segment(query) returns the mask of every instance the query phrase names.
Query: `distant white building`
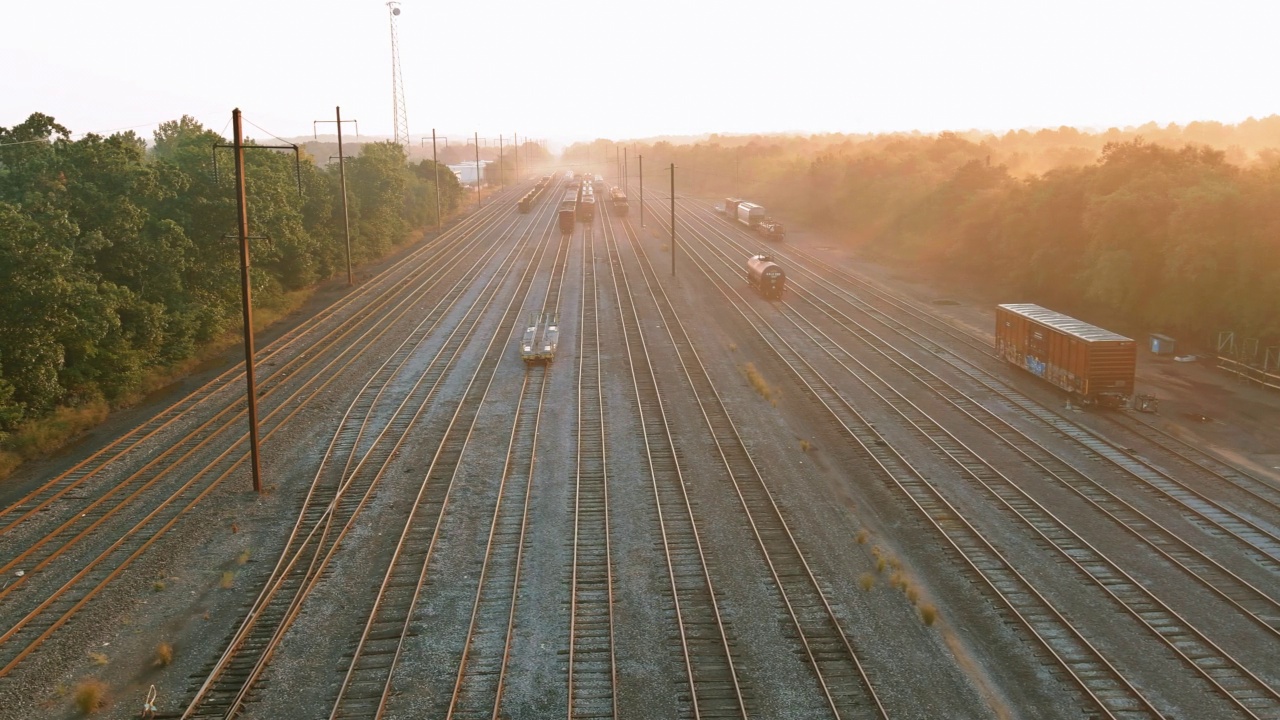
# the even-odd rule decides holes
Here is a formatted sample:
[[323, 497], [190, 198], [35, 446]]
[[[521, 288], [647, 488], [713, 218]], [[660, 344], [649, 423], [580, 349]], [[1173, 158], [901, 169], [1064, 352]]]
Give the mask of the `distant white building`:
[[[446, 166], [453, 171], [463, 185], [475, 185], [477, 181], [477, 163], [474, 161], [467, 161], [460, 163]], [[481, 160], [479, 164], [482, 174], [483, 168], [494, 161], [485, 160]]]

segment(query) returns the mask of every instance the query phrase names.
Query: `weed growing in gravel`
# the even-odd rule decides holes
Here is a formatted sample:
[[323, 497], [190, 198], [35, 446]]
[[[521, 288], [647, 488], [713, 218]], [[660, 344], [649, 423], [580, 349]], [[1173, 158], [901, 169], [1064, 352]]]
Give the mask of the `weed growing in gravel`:
[[799, 446], [802, 451], [806, 453], [812, 448], [812, 444], [806, 439], [800, 439]]
[[238, 533], [238, 524], [234, 522], [233, 522], [230, 527], [232, 534], [234, 534]]
[[869, 532], [865, 529], [860, 529], [856, 536], [856, 541], [860, 544], [865, 544], [869, 539]]
[[738, 347], [736, 343], [730, 342], [729, 345], [729, 349], [732, 351], [737, 351]]
[[874, 586], [876, 581], [875, 576], [871, 573], [863, 573], [859, 579], [859, 583], [864, 591], [870, 591]]
[[928, 626], [932, 626], [937, 618], [937, 610], [935, 606], [929, 603], [924, 603], [919, 609], [922, 621]]
[[767, 382], [752, 363], [746, 363], [743, 367], [743, 371], [752, 386], [761, 396], [772, 404], [776, 405], [775, 391]]
[[242, 565], [246, 564], [250, 558], [250, 554], [249, 550], [244, 550], [238, 555], [236, 560], [237, 564]]
[[920, 594], [918, 588], [909, 582], [907, 582], [904, 588], [904, 591], [909, 601], [914, 605], [918, 604]]
[[97, 652], [90, 652], [89, 657], [93, 662], [93, 663], [100, 666], [109, 664], [109, 659], [106, 654]]
[[173, 657], [173, 645], [167, 642], [161, 642], [156, 646], [153, 664], [158, 667], [165, 667], [171, 664]]
[[77, 684], [74, 695], [75, 706], [83, 714], [90, 714], [105, 706], [106, 702], [107, 685], [98, 679], [88, 678]]
[[166, 587], [165, 583], [161, 580], [155, 580], [153, 584], [152, 588], [154, 592], [159, 592], [163, 591]]
[[224, 589], [229, 589], [234, 585], [235, 573], [228, 571], [224, 571], [221, 576], [220, 583], [220, 587]]

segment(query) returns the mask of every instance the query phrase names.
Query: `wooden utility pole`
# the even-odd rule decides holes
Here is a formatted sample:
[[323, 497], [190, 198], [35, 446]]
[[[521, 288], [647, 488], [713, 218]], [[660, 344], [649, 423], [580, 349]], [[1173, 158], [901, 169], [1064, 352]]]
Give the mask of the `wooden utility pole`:
[[639, 201], [640, 225], [642, 229], [644, 226], [644, 209], [643, 186], [643, 156], [642, 154], [638, 156], [639, 162], [639, 190], [640, 196]]
[[[349, 220], [347, 192], [345, 178], [345, 157], [343, 149], [342, 121], [339, 107], [335, 107], [336, 121], [313, 121], [313, 133], [315, 125], [324, 122], [335, 122], [337, 126], [341, 189], [344, 218], [344, 227], [346, 246], [346, 261], [348, 285], [353, 286], [351, 242]], [[344, 122], [357, 122], [352, 119]]]
[[671, 195], [670, 202], [671, 224], [671, 275], [675, 277], [676, 254], [677, 248], [675, 216], [675, 178], [674, 173], [676, 166], [672, 162], [670, 166], [671, 179], [670, 183]]
[[435, 180], [435, 196], [437, 216], [437, 230], [439, 233], [442, 228], [439, 180], [436, 140], [436, 131], [433, 127], [432, 132], [433, 156], [433, 165]]
[[247, 399], [250, 428], [250, 438], [253, 487], [255, 492], [262, 493], [259, 448], [255, 374], [254, 369], [254, 347], [252, 317], [248, 219], [245, 183], [244, 152], [241, 113], [237, 107], [233, 112], [234, 154], [238, 211], [238, 236], [240, 251], [241, 266], [244, 351], [246, 366]]

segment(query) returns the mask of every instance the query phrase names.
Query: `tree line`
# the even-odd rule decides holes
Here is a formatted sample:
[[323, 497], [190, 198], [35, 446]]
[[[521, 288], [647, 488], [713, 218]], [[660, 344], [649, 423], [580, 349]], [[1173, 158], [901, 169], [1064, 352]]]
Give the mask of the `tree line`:
[[[1226, 329], [1273, 345], [1280, 341], [1280, 150], [1280, 116], [1229, 126], [1212, 123], [1088, 133], [1068, 128], [994, 136], [977, 134], [775, 137], [710, 137], [682, 145], [664, 141], [629, 144], [631, 187], [636, 187], [636, 155], [644, 154], [648, 187], [666, 188], [668, 164], [677, 164], [677, 191], [712, 198], [735, 194], [764, 205], [778, 219], [853, 245], [868, 258], [883, 261], [923, 279], [977, 288], [993, 302], [1034, 302], [1140, 338], [1147, 332], [1166, 332], [1194, 349], [1210, 351], [1215, 334]], [[614, 143], [603, 140], [570, 147], [565, 159], [613, 174]]]
[[[186, 361], [202, 346], [241, 327], [239, 265], [232, 151], [213, 149], [230, 141], [187, 116], [159, 125], [150, 144], [132, 132], [76, 138], [53, 118], [36, 112], [21, 124], [0, 131], [0, 439], [26, 421], [46, 416], [57, 407], [97, 402], [115, 403], [138, 390], [148, 373]], [[318, 164], [308, 156], [296, 167], [294, 154], [262, 150], [245, 153], [250, 232], [270, 239], [252, 242], [254, 303], [267, 309], [347, 267], [337, 163]], [[379, 259], [418, 230], [436, 224], [436, 193], [445, 215], [457, 208], [466, 195], [453, 173], [441, 167], [437, 189], [432, 161], [408, 164], [402, 147], [391, 143], [364, 143], [346, 165], [353, 265]]]

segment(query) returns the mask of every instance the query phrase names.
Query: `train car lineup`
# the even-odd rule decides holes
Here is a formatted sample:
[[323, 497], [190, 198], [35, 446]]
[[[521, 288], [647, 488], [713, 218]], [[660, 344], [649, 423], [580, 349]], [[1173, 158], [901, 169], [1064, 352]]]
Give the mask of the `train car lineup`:
[[724, 214], [727, 220], [743, 225], [769, 240], [782, 242], [785, 238], [785, 227], [766, 214], [765, 208], [760, 205], [748, 202], [740, 198], [725, 198], [722, 206], [716, 208], [717, 212]]
[[[1112, 408], [1125, 407], [1135, 395], [1136, 345], [1134, 340], [1034, 304], [1002, 304], [996, 309], [996, 355], [1067, 392], [1081, 404]], [[599, 176], [582, 176], [576, 183], [570, 171], [565, 178], [571, 182], [561, 201], [557, 216], [559, 229], [564, 233], [572, 233], [576, 222], [593, 222], [595, 215], [596, 194], [603, 195], [603, 179]], [[769, 239], [780, 240], [785, 237], [784, 227], [766, 215], [764, 207], [738, 198], [727, 198], [718, 210], [729, 220], [747, 227]], [[756, 254], [746, 261], [746, 281], [766, 300], [781, 300], [786, 287], [786, 273], [769, 254]], [[627, 196], [616, 186], [610, 188], [608, 200], [613, 211], [625, 216], [629, 208]], [[520, 211], [526, 213], [539, 192], [549, 184], [551, 176], [544, 176], [535, 189], [520, 200]]]

